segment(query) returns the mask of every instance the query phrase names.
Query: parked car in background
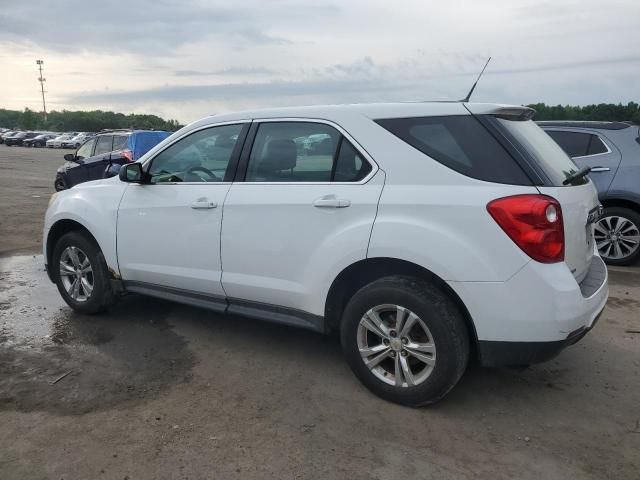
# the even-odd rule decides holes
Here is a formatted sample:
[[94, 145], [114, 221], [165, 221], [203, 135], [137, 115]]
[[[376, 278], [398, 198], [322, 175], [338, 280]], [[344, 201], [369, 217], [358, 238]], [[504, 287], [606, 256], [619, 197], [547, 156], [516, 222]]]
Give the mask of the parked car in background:
[[595, 224], [595, 238], [599, 252], [606, 262], [613, 265], [629, 265], [635, 263], [640, 257], [640, 126], [621, 122], [549, 121], [540, 121], [539, 124], [580, 167], [591, 167], [590, 177], [598, 189], [600, 201], [605, 208], [605, 215]]
[[18, 133], [18, 131], [14, 130], [9, 130], [5, 132], [4, 131], [1, 135], [0, 133], [0, 144], [4, 143], [6, 138]]
[[95, 135], [95, 133], [81, 132], [69, 140], [65, 140], [61, 142], [61, 148], [72, 148], [76, 149], [80, 147], [84, 142]]
[[27, 132], [20, 132], [5, 139], [5, 144], [8, 146], [22, 146], [24, 141], [25, 140], [33, 138], [41, 134], [41, 132], [25, 131]]
[[51, 139], [46, 142], [46, 146], [49, 148], [62, 148], [62, 143], [66, 141], [70, 141], [74, 137], [77, 135], [77, 132], [69, 132], [62, 134], [55, 138]]
[[138, 160], [143, 155], [153, 147], [169, 136], [171, 132], [162, 131], [126, 130], [116, 130], [98, 134], [88, 140], [74, 153], [69, 153], [64, 156], [66, 163], [58, 169], [54, 183], [56, 191], [64, 190], [80, 183], [117, 175], [121, 165]]
[[437, 402], [458, 383], [471, 358], [486, 366], [523, 365], [547, 360], [591, 330], [608, 298], [607, 269], [594, 247], [592, 227], [601, 209], [595, 187], [559, 146], [530, 119], [534, 111], [525, 107], [453, 102], [420, 103], [323, 106], [264, 110], [207, 117], [180, 130], [135, 162], [123, 165], [117, 177], [91, 182], [54, 194], [45, 215], [43, 243], [48, 274], [68, 306], [81, 313], [97, 313], [115, 302], [121, 293], [134, 292], [321, 332], [339, 331], [346, 361], [365, 386], [387, 400], [414, 406]]
[[42, 133], [32, 138], [23, 140], [23, 146], [27, 147], [31, 147], [40, 148], [45, 147], [47, 141], [56, 137], [60, 135], [56, 133]]

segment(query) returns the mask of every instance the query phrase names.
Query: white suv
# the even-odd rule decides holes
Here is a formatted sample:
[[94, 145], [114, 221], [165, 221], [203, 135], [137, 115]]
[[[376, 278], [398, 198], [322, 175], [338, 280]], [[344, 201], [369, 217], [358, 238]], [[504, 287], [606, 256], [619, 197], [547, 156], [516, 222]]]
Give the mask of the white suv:
[[607, 271], [594, 246], [592, 226], [602, 212], [594, 186], [549, 136], [530, 120], [534, 111], [522, 107], [460, 103], [417, 103], [330, 106], [264, 110], [208, 117], [183, 128], [147, 153], [140, 161], [123, 166], [118, 177], [85, 183], [54, 195], [45, 218], [44, 249], [48, 272], [66, 302], [76, 311], [92, 313], [105, 309], [123, 293], [133, 292], [323, 332], [339, 331], [347, 361], [360, 380], [377, 395], [410, 406], [438, 401], [457, 383], [471, 358], [486, 366], [523, 365], [548, 359], [591, 329], [608, 300]]

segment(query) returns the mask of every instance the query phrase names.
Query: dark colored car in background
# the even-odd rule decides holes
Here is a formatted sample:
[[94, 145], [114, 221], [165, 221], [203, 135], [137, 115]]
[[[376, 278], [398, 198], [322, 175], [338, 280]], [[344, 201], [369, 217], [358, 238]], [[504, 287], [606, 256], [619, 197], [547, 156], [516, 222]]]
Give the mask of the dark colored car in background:
[[33, 138], [41, 134], [41, 132], [18, 132], [18, 133], [9, 137], [5, 138], [4, 143], [8, 146], [14, 146], [12, 145], [21, 146], [24, 140]]
[[140, 130], [116, 130], [101, 133], [85, 142], [76, 152], [64, 155], [66, 163], [58, 169], [54, 184], [57, 192], [87, 181], [100, 179], [117, 175], [123, 164], [136, 161], [153, 147], [169, 136], [173, 132]]
[[538, 123], [574, 161], [580, 167], [592, 167], [589, 176], [597, 188], [600, 200], [605, 209], [604, 215], [594, 226], [594, 237], [601, 256], [609, 265], [629, 265], [635, 263], [640, 257], [640, 126], [622, 122], [580, 121], [540, 121]]
[[56, 133], [43, 133], [32, 138], [26, 139], [23, 140], [22, 145], [26, 147], [32, 147], [41, 148], [46, 146], [46, 141], [53, 138], [57, 137], [59, 135]]
[[0, 134], [0, 144], [4, 143], [6, 138], [8, 138], [20, 132], [13, 130], [14, 131], [10, 130]]

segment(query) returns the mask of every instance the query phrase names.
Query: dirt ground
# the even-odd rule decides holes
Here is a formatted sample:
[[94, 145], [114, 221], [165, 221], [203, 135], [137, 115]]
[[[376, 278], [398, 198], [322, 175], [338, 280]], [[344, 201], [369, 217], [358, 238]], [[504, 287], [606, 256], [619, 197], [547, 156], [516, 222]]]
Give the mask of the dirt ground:
[[446, 399], [431, 408], [411, 409], [388, 403], [367, 392], [347, 369], [336, 338], [130, 295], [108, 313], [90, 318], [76, 314], [66, 307], [44, 272], [40, 254], [42, 218], [63, 151], [0, 147], [0, 390], [0, 479], [197, 479], [201, 478], [382, 479], [565, 479], [640, 479], [640, 268], [610, 270], [611, 296], [603, 317], [591, 333], [550, 362], [521, 370], [471, 368]]

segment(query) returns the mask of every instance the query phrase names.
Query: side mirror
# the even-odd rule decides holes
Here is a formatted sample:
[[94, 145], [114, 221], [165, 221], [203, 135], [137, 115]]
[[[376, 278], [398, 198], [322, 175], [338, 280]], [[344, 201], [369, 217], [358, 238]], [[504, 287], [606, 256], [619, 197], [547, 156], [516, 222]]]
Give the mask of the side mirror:
[[67, 161], [74, 162], [76, 162], [76, 157], [75, 153], [68, 153], [64, 155], [64, 159]]
[[119, 177], [121, 181], [129, 183], [143, 183], [144, 173], [142, 168], [142, 164], [138, 163], [129, 163], [121, 167], [119, 171]]

